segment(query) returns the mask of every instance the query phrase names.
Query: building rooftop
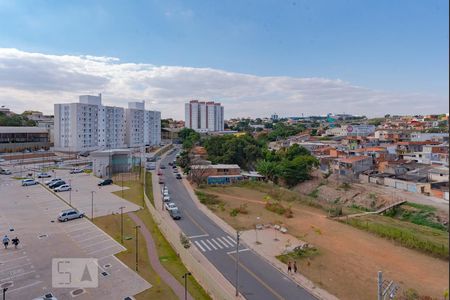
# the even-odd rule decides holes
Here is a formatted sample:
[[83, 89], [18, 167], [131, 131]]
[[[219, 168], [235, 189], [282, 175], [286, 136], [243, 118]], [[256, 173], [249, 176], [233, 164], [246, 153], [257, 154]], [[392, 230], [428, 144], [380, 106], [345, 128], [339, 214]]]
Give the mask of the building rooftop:
[[339, 161], [345, 163], [351, 163], [349, 164], [360, 161], [367, 159], [371, 159], [371, 157], [367, 156], [352, 156], [350, 157], [338, 158]]
[[239, 165], [235, 164], [217, 164], [213, 165], [193, 165], [192, 164], [191, 169], [212, 169], [210, 168], [219, 169], [240, 169]]
[[46, 128], [40, 127], [28, 127], [20, 126], [22, 127], [16, 126], [18, 127], [10, 126], [0, 126], [0, 133], [48, 133], [48, 131]]

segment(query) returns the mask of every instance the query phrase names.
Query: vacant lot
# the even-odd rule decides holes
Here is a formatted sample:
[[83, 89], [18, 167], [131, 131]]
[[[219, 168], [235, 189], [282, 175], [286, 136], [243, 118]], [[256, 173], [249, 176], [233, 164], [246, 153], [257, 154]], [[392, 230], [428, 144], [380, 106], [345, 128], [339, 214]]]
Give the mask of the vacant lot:
[[[300, 261], [299, 269], [307, 277], [341, 299], [370, 299], [376, 295], [376, 283], [377, 271], [382, 270], [386, 278], [394, 280], [400, 284], [403, 290], [414, 288], [421, 294], [441, 298], [448, 285], [449, 274], [448, 269], [448, 261], [432, 257], [413, 250], [402, 247], [391, 241], [380, 238], [372, 234], [332, 220], [328, 219], [324, 211], [308, 205], [308, 201], [281, 201], [282, 206], [291, 207], [294, 217], [288, 218], [265, 209], [265, 204], [268, 199], [268, 190], [257, 186], [250, 187], [208, 187], [200, 190], [205, 193], [217, 196], [216, 203], [209, 205], [217, 214], [235, 228], [242, 228], [251, 229], [257, 223], [275, 223], [284, 224], [293, 235], [317, 247], [319, 254]], [[245, 203], [246, 214], [229, 214], [233, 209], [242, 207]], [[277, 194], [269, 191], [272, 199]]]

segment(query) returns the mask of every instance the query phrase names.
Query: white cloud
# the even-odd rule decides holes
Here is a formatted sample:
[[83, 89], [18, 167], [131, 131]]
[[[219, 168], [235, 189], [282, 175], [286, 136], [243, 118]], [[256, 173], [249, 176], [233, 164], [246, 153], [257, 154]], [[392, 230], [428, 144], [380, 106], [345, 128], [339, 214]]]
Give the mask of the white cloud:
[[394, 93], [369, 89], [340, 80], [321, 78], [265, 77], [230, 72], [207, 68], [195, 68], [175, 66], [157, 66], [149, 64], [129, 63], [121, 63], [118, 58], [106, 57], [58, 55], [25, 52], [16, 49], [0, 48], [0, 105], [5, 105], [18, 112], [28, 109], [42, 110], [47, 113], [52, 113], [54, 103], [77, 101], [77, 95], [103, 93], [105, 104], [123, 106], [129, 101], [146, 100], [148, 108], [161, 110], [164, 117], [184, 118], [183, 103], [191, 99], [209, 99], [222, 102], [225, 106], [226, 118], [237, 116], [267, 116], [274, 112], [284, 116], [292, 116], [304, 114], [324, 114], [328, 112], [344, 112], [374, 116], [388, 113], [411, 114], [448, 112], [448, 97], [413, 93]]

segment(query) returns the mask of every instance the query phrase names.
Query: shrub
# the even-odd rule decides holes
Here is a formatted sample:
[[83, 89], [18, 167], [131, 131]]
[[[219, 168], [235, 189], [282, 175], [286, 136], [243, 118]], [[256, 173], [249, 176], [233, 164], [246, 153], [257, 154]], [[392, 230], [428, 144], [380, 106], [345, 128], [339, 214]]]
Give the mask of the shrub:
[[308, 196], [309, 196], [315, 199], [318, 198], [318, 194], [319, 192], [318, 188], [315, 188], [313, 191], [308, 194]]
[[217, 195], [210, 194], [200, 191], [196, 190], [195, 192], [201, 203], [207, 205], [219, 205], [222, 201], [219, 200]]
[[345, 191], [347, 191], [351, 189], [351, 185], [348, 183], [346, 182], [342, 184], [338, 187], [341, 188]]
[[270, 211], [280, 215], [284, 215], [287, 218], [291, 218], [293, 217], [293, 213], [291, 208], [290, 207], [286, 208], [280, 203], [277, 201], [266, 202], [265, 208]]

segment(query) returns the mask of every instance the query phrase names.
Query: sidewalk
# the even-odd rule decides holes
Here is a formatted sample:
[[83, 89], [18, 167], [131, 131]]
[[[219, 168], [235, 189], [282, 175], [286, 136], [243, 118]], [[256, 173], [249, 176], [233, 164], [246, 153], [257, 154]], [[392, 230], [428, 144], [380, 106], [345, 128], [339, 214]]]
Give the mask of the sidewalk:
[[[154, 242], [150, 232], [149, 232], [144, 223], [141, 219], [132, 212], [128, 214], [136, 224], [141, 226], [140, 229], [141, 234], [144, 236], [146, 243], [147, 250], [147, 254], [149, 258], [151, 266], [155, 271], [168, 286], [170, 286], [179, 299], [184, 299], [184, 288], [179, 281], [176, 280], [161, 264], [159, 260]], [[188, 299], [193, 300], [193, 298], [188, 292]]]

